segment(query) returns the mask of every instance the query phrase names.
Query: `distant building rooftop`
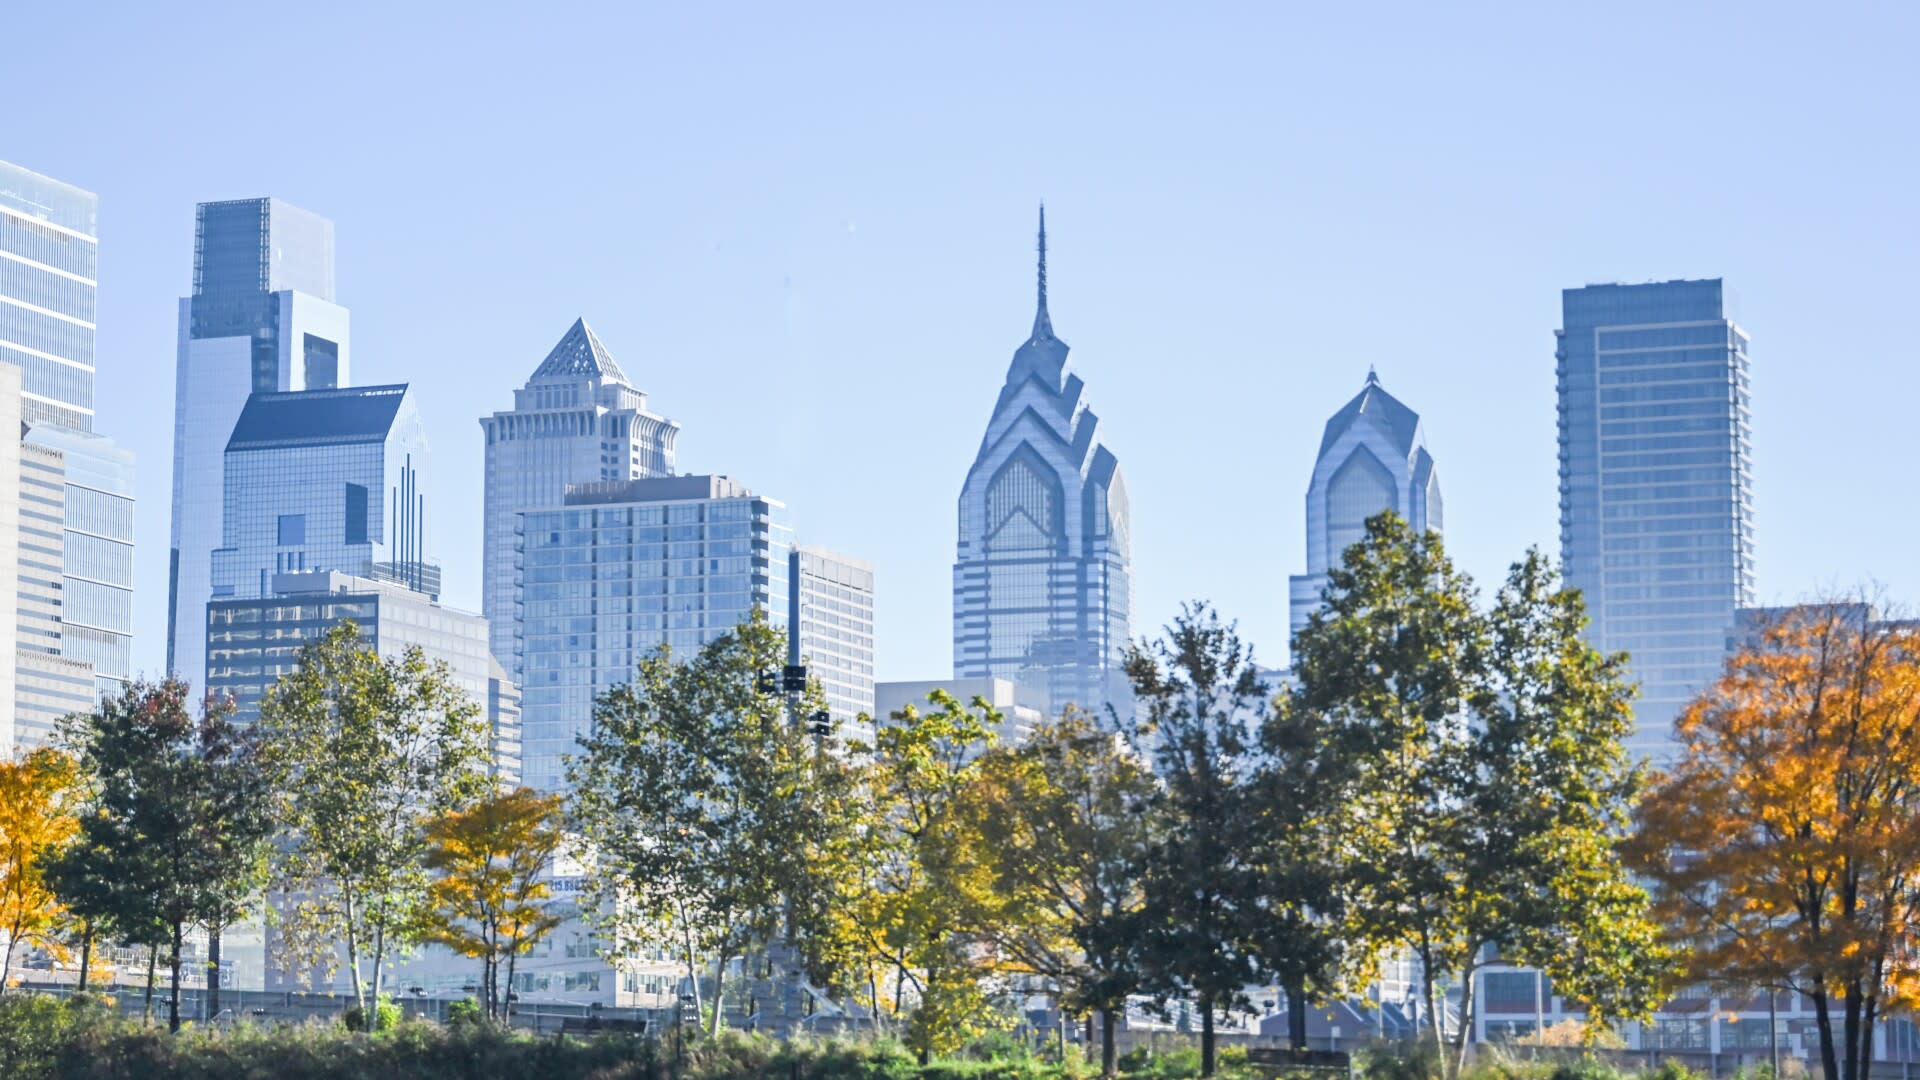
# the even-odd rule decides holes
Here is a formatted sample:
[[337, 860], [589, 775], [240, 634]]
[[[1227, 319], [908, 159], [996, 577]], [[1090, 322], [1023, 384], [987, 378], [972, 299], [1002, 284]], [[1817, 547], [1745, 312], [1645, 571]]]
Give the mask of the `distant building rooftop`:
[[564, 500], [566, 505], [599, 505], [623, 503], [752, 497], [753, 493], [743, 485], [726, 476], [712, 475], [683, 475], [677, 476], [619, 481], [608, 481], [568, 485]]
[[406, 383], [376, 386], [255, 394], [249, 397], [229, 441], [227, 450], [250, 450], [301, 445], [346, 444], [385, 441], [409, 388]]

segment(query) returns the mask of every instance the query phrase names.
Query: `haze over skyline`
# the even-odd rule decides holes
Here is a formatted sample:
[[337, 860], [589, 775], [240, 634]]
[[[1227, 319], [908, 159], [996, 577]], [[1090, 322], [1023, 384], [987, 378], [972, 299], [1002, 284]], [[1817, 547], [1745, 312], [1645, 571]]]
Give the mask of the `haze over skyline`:
[[733, 13], [558, 4], [509, 16], [504, 9], [256, 8], [209, 3], [190, 16], [127, 4], [12, 12], [9, 31], [41, 46], [13, 53], [0, 157], [100, 194], [99, 429], [139, 454], [135, 670], [157, 674], [164, 658], [175, 315], [191, 284], [194, 203], [272, 194], [336, 222], [338, 300], [352, 311], [355, 384], [413, 383], [433, 450], [431, 549], [445, 565], [448, 603], [480, 608], [480, 427], [581, 316], [659, 412], [680, 422], [679, 471], [724, 473], [792, 507], [797, 536], [876, 563], [880, 679], [948, 674], [955, 501], [1009, 362], [1032, 324], [1034, 204], [1048, 202], [1051, 317], [1126, 474], [1133, 507], [1134, 632], [1154, 634], [1187, 597], [1212, 598], [1275, 665], [1284, 659], [1288, 576], [1304, 565], [1303, 502], [1323, 424], [1377, 368], [1384, 387], [1421, 414], [1446, 495], [1447, 545], [1487, 589], [1529, 543], [1557, 555], [1553, 342], [1562, 289], [1596, 281], [1725, 277], [1752, 337], [1759, 600], [1774, 603], [1873, 578], [1896, 600], [1920, 600], [1904, 472], [1919, 376], [1882, 325], [1920, 294], [1910, 185], [1920, 160], [1910, 108], [1920, 81], [1902, 53], [1920, 22], [1907, 8], [1858, 8], [1812, 21], [1786, 7], [1624, 5], [1602, 11], [1377, 9], [1296, 16], [1252, 5], [1157, 14], [1010, 6], [947, 16], [887, 7], [754, 10], [751, 36]]

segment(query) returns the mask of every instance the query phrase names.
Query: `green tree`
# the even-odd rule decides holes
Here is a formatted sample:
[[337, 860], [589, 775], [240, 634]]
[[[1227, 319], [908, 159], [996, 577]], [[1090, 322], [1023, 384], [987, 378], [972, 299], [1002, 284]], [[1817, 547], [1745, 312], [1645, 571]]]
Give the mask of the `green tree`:
[[522, 788], [510, 793], [492, 795], [465, 809], [450, 810], [431, 819], [426, 826], [425, 866], [434, 876], [430, 886], [421, 937], [483, 962], [481, 994], [487, 1018], [501, 1016], [500, 967], [505, 963], [507, 987], [511, 988], [515, 961], [563, 921], [547, 904], [552, 895], [549, 882], [541, 876], [561, 842], [559, 797]]
[[[281, 915], [276, 948], [285, 962], [334, 972], [342, 945], [358, 1008], [380, 995], [385, 958], [418, 934], [420, 907], [428, 893], [423, 817], [466, 805], [488, 791], [488, 730], [477, 706], [441, 662], [429, 663], [417, 647], [385, 659], [363, 641], [350, 619], [302, 647], [296, 668], [268, 690], [259, 708], [265, 758], [279, 800], [275, 811], [282, 830], [272, 877]], [[362, 964], [371, 959], [371, 978], [365, 979]]]
[[[713, 640], [682, 664], [665, 649], [641, 660], [634, 681], [609, 689], [595, 703], [592, 729], [581, 741], [583, 753], [569, 763], [569, 822], [581, 834], [601, 908], [622, 941], [663, 928], [683, 956], [696, 989], [702, 959], [711, 962], [715, 978], [710, 1028], [719, 1031], [729, 964], [779, 940], [805, 937], [811, 928], [792, 917], [807, 906], [816, 859], [850, 823], [849, 800], [821, 780], [837, 774], [822, 767], [813, 737], [795, 720], [785, 696], [760, 684], [761, 673], [779, 674], [789, 655], [785, 636], [756, 611], [750, 620]], [[802, 715], [825, 708], [818, 685], [810, 685], [797, 706]]]
[[1125, 664], [1137, 702], [1134, 737], [1154, 767], [1165, 829], [1154, 839], [1144, 878], [1149, 919], [1144, 928], [1156, 993], [1194, 997], [1201, 1015], [1202, 1075], [1212, 1076], [1216, 1067], [1215, 1026], [1219, 1015], [1244, 1005], [1243, 989], [1256, 975], [1256, 958], [1247, 934], [1256, 908], [1257, 878], [1248, 859], [1248, 785], [1254, 764], [1252, 733], [1269, 712], [1269, 693], [1258, 677], [1249, 645], [1206, 603], [1189, 603], [1159, 641], [1131, 647]]
[[1667, 959], [1647, 918], [1648, 898], [1626, 875], [1618, 849], [1638, 779], [1619, 742], [1632, 725], [1621, 657], [1602, 657], [1580, 638], [1586, 615], [1577, 592], [1562, 588], [1549, 562], [1535, 551], [1515, 565], [1489, 612], [1478, 612], [1472, 582], [1452, 567], [1436, 534], [1415, 535], [1391, 512], [1376, 516], [1330, 577], [1326, 605], [1297, 637], [1290, 714], [1306, 718], [1347, 764], [1345, 834], [1352, 936], [1369, 954], [1404, 949], [1422, 962], [1427, 1017], [1438, 1018], [1438, 980], [1450, 976], [1462, 987], [1461, 1022], [1450, 1038], [1434, 1023], [1435, 1043], [1448, 1077], [1459, 1074], [1473, 1020], [1475, 970], [1493, 960], [1542, 967], [1595, 1021], [1649, 1012]]
[[1042, 976], [1059, 989], [1061, 1007], [1070, 1014], [1098, 1013], [1102, 1029], [1102, 1075], [1115, 1075], [1115, 1019], [1146, 978], [1139, 941], [1146, 900], [1141, 881], [1158, 827], [1153, 774], [1112, 731], [1102, 730], [1090, 715], [1073, 710], [1036, 728], [1018, 747], [997, 747], [977, 761], [978, 778], [964, 788], [955, 815], [962, 823], [958, 834], [975, 836], [990, 874], [973, 930], [1005, 969]]
[[[184, 682], [169, 680], [159, 683], [137, 682], [90, 713], [71, 716], [60, 733], [87, 778], [88, 801], [77, 839], [65, 849], [52, 869], [53, 879], [93, 916], [120, 928], [164, 927], [170, 962], [169, 1027], [178, 1031], [180, 1021], [181, 954], [186, 930], [200, 924], [216, 941], [222, 927], [242, 916], [262, 885], [267, 840], [272, 830], [269, 794], [255, 733], [232, 724], [230, 703], [208, 701], [195, 721]], [[210, 971], [209, 1006], [217, 1009], [217, 973]]]

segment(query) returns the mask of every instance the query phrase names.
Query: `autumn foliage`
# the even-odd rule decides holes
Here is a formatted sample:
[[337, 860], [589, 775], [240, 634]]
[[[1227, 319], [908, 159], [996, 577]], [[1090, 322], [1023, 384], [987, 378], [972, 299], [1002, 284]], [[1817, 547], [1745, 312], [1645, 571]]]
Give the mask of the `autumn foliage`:
[[1660, 912], [1675, 941], [1688, 947], [1693, 977], [1730, 986], [1778, 988], [1805, 993], [1814, 1005], [1826, 1080], [1858, 1080], [1868, 1072], [1875, 1021], [1919, 1005], [1920, 853], [1920, 628], [1872, 622], [1864, 604], [1822, 604], [1793, 609], [1768, 625], [1728, 663], [1724, 676], [1676, 722], [1682, 752], [1640, 808], [1640, 867], [1661, 886]]

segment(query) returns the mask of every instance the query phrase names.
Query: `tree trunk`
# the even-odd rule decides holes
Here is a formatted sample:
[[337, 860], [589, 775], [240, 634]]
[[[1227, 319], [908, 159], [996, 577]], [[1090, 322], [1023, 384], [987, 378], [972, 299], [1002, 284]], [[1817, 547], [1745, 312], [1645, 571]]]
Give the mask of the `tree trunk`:
[[[685, 906], [683, 902], [679, 906], [681, 928], [687, 974], [694, 1002], [694, 1009], [696, 1017], [701, 1013], [703, 1006], [697, 963], [691, 928], [686, 916]], [[674, 1004], [678, 1008], [679, 1002]]]
[[[518, 942], [517, 937], [508, 953], [507, 968], [507, 984], [504, 991], [495, 990], [501, 997], [501, 1018], [510, 1026], [509, 1016], [514, 990], [513, 984], [517, 968]], [[496, 968], [496, 983], [498, 979], [497, 966]]]
[[9, 932], [3, 960], [0, 960], [0, 994], [4, 994], [11, 972], [11, 964], [17, 942], [19, 938], [18, 921]]
[[1471, 1037], [1473, 1022], [1473, 1010], [1475, 1002], [1473, 969], [1469, 967], [1463, 971], [1461, 1005], [1459, 1027], [1455, 1037], [1454, 1052], [1450, 1077], [1457, 1078], [1462, 1074]]
[[716, 979], [712, 1013], [709, 1032], [710, 1036], [716, 1038], [721, 1028], [724, 1006], [724, 982], [726, 970], [727, 958], [723, 952], [716, 956]]
[[205, 990], [206, 1016], [209, 1022], [218, 1018], [221, 1010], [220, 966], [221, 960], [223, 927], [214, 923], [208, 927], [208, 956], [206, 968], [206, 986]]
[[368, 1032], [379, 1031], [379, 1008], [381, 1001], [383, 974], [383, 964], [385, 952], [384, 919], [383, 924], [375, 927], [374, 936], [374, 949], [372, 979], [372, 1007], [368, 1015]]
[[1199, 999], [1202, 1016], [1201, 1061], [1201, 1076], [1206, 1077], [1214, 1076], [1216, 1069], [1215, 1024], [1213, 1002], [1210, 996], [1204, 995]]
[[81, 945], [80, 970], [78, 980], [78, 992], [85, 993], [89, 988], [89, 980], [90, 966], [93, 938], [93, 929], [91, 919], [83, 922]]
[[364, 1017], [366, 1004], [359, 962], [359, 951], [351, 893], [345, 893], [342, 898], [345, 909], [345, 943], [353, 993], [356, 1006], [360, 1008]]
[[1423, 950], [1422, 973], [1422, 983], [1428, 1022], [1431, 1026], [1436, 1054], [1436, 1058], [1444, 1075], [1447, 1068], [1448, 1057], [1446, 1040], [1444, 1032], [1444, 1018], [1438, 1009], [1436, 988], [1429, 956]]
[[1115, 1077], [1117, 1070], [1117, 1055], [1115, 1043], [1116, 1019], [1112, 1009], [1103, 1009], [1101, 1013], [1101, 1075], [1108, 1078]]
[[[1820, 1039], [1820, 1052], [1822, 1069], [1825, 1080], [1841, 1080], [1834, 1042], [1834, 1035], [1829, 1000], [1823, 989], [1817, 989], [1811, 994], [1815, 1007], [1815, 1016]], [[1817, 972], [1814, 977], [1809, 979], [1809, 985], [1817, 988], [1823, 985]]]
[[183, 934], [183, 924], [175, 922], [172, 928], [170, 959], [170, 981], [168, 1019], [170, 1032], [176, 1033], [180, 1030], [181, 966], [181, 957]]
[[144, 1006], [144, 1019], [147, 1024], [151, 1025], [153, 1018], [153, 1001], [155, 986], [158, 946], [149, 944], [149, 962], [147, 967]]
[[1290, 1046], [1294, 1051], [1308, 1050], [1307, 1005], [1304, 986], [1297, 980], [1284, 987], [1288, 1012], [1288, 1023]]

